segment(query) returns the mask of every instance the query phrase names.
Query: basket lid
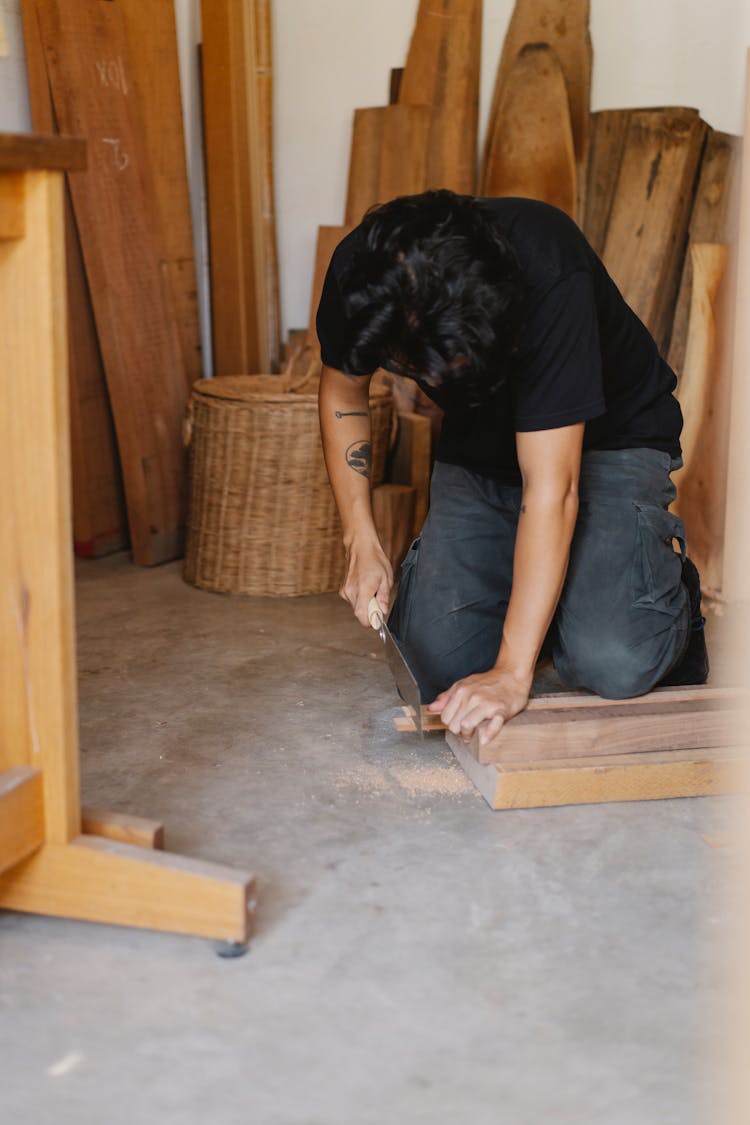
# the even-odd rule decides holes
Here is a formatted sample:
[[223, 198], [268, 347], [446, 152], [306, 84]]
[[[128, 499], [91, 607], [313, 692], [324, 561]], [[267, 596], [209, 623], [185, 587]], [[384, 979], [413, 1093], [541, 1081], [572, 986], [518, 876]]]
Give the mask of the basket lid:
[[[267, 401], [291, 403], [296, 401], [306, 403], [317, 402], [317, 391], [312, 393], [298, 393], [288, 389], [283, 375], [258, 374], [254, 375], [238, 374], [197, 380], [193, 385], [193, 392], [196, 397], [218, 399], [226, 401], [247, 402], [260, 397]], [[390, 397], [389, 389], [370, 384], [370, 398]]]

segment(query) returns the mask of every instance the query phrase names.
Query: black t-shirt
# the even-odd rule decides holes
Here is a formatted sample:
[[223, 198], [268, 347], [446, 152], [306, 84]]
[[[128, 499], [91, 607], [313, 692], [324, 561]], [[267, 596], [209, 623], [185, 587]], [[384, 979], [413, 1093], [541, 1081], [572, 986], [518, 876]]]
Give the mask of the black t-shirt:
[[[584, 449], [653, 448], [680, 456], [681, 408], [672, 393], [678, 380], [660, 355], [653, 337], [624, 300], [607, 271], [574, 222], [560, 210], [541, 202], [518, 198], [483, 199], [516, 253], [527, 286], [519, 342], [505, 382], [479, 408], [468, 403], [459, 383], [432, 388], [418, 379], [421, 387], [446, 412], [436, 458], [502, 481], [517, 482], [520, 478], [515, 445], [515, 432], [546, 430], [585, 421]], [[348, 344], [347, 318], [338, 282], [361, 238], [358, 227], [337, 246], [327, 273], [316, 320], [324, 365], [344, 371]]]

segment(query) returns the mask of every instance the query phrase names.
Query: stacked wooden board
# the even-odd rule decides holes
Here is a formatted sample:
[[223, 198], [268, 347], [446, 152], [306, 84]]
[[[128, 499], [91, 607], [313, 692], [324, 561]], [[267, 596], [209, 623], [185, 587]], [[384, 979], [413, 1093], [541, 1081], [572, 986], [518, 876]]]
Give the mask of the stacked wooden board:
[[[659, 689], [635, 700], [611, 701], [585, 693], [558, 693], [533, 697], [526, 710], [509, 722], [494, 739], [483, 745], [480, 740], [481, 727], [468, 742], [448, 732], [446, 738], [460, 764], [493, 808], [500, 809], [703, 795], [736, 791], [740, 783], [740, 751], [731, 749], [745, 742], [740, 720], [748, 705], [747, 694], [736, 689], [705, 686]], [[438, 716], [423, 712], [425, 730], [445, 730]], [[414, 718], [407, 713], [395, 723], [399, 730], [415, 730]]]

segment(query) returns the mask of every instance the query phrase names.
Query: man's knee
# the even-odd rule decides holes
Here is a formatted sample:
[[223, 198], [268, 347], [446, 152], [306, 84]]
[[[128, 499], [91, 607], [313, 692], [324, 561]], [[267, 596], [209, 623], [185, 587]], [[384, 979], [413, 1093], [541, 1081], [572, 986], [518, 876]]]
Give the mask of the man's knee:
[[654, 646], [628, 644], [628, 637], [603, 635], [576, 638], [557, 648], [554, 657], [555, 667], [564, 685], [572, 689], [584, 689], [607, 699], [629, 699], [645, 694], [653, 689], [668, 669], [673, 659], [667, 638], [662, 638], [662, 643]]

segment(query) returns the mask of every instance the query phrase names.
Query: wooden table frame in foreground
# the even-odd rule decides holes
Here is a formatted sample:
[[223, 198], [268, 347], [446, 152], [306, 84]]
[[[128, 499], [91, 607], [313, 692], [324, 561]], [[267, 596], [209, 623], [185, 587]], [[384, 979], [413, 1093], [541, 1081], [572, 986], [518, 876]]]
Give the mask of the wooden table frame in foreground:
[[135, 818], [80, 811], [70, 498], [70, 472], [63, 208], [64, 172], [80, 172], [85, 166], [85, 142], [70, 138], [0, 136], [0, 559], [0, 908], [197, 935], [237, 943], [247, 942], [254, 903], [254, 882], [249, 874], [159, 851], [158, 826]]

